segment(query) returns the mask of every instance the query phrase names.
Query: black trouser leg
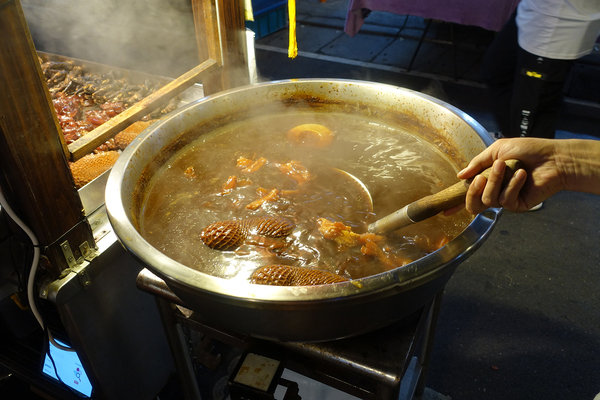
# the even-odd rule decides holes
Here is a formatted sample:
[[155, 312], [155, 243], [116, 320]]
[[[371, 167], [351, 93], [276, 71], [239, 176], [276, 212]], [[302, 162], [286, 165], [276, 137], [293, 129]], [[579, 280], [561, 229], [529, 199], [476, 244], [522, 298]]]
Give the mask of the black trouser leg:
[[514, 14], [497, 35], [485, 54], [482, 65], [482, 79], [487, 85], [493, 111], [500, 129], [504, 136], [511, 137], [519, 136], [554, 137], [556, 122], [559, 113], [562, 96], [563, 87], [573, 61], [567, 60], [557, 60], [539, 57], [525, 51], [518, 46], [518, 30]]
[[482, 75], [482, 80], [487, 84], [489, 100], [492, 110], [499, 127], [500, 131], [504, 133], [509, 131], [509, 112], [516, 67], [518, 51], [517, 36], [517, 29], [515, 21], [515, 13], [496, 36], [490, 45], [483, 58], [481, 71]]
[[505, 136], [528, 136], [550, 138], [554, 138], [557, 120], [560, 109], [564, 83], [573, 64], [573, 60], [558, 60], [539, 57], [527, 52], [523, 49], [519, 49], [517, 68], [515, 76], [510, 108], [509, 130]]

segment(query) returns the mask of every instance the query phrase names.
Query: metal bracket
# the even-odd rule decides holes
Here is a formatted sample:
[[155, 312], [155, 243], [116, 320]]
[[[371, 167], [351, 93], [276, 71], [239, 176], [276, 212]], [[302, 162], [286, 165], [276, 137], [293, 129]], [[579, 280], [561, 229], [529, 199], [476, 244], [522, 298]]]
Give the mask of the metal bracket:
[[72, 251], [70, 246], [68, 240], [66, 240], [60, 244], [61, 249], [66, 261], [69, 268], [73, 268], [79, 264], [83, 261], [83, 258], [78, 259], [80, 260], [75, 259], [75, 258]]
[[85, 241], [79, 245], [79, 248], [81, 256], [76, 259], [69, 244], [68, 239], [60, 244], [61, 249], [67, 263], [69, 269], [81, 264], [85, 261], [90, 261], [98, 255], [95, 248], [90, 247], [89, 242]]
[[84, 259], [89, 262], [90, 261], [97, 256], [97, 252], [95, 248], [91, 247], [87, 241], [85, 241], [79, 245], [79, 249], [83, 259]]
[[88, 273], [86, 268], [83, 268], [81, 271], [77, 272], [77, 276], [82, 287], [86, 288], [90, 286], [91, 284], [91, 279]]

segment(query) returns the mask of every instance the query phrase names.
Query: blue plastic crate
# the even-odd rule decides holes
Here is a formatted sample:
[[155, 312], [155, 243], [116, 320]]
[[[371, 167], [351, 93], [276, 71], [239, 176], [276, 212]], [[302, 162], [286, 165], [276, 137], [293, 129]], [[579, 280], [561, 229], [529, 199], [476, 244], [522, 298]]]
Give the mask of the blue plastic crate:
[[286, 27], [288, 26], [287, 13], [287, 0], [252, 0], [252, 4], [254, 17], [254, 21], [246, 21], [246, 27], [254, 31], [257, 39], [259, 39]]

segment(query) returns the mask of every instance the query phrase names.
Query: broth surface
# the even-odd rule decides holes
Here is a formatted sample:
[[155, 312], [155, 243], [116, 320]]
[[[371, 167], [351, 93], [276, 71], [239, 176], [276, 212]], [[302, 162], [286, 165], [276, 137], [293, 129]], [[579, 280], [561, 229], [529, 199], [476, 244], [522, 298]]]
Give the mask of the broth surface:
[[[419, 198], [436, 192], [456, 182], [456, 168], [437, 148], [423, 139], [398, 127], [380, 124], [361, 116], [338, 113], [287, 113], [257, 117], [237, 123], [232, 123], [210, 132], [199, 135], [197, 139], [173, 155], [153, 176], [147, 188], [139, 220], [139, 231], [148, 242], [171, 258], [189, 267], [217, 276], [232, 279], [247, 279], [258, 266], [281, 264], [323, 269], [354, 279], [379, 273], [415, 260], [435, 250], [461, 232], [471, 220], [470, 215], [462, 211], [450, 217], [440, 215], [389, 234], [380, 245], [389, 262], [382, 262], [381, 258], [361, 254], [360, 246], [342, 249], [334, 242], [324, 238], [318, 230], [317, 218], [345, 223], [358, 233], [364, 232], [368, 224]], [[264, 238], [262, 242], [246, 243], [234, 250], [222, 251], [209, 248], [200, 239], [201, 232], [207, 226], [218, 221], [255, 217], [273, 216], [286, 217], [297, 225], [288, 237], [281, 239]], [[308, 122], [327, 126], [336, 135], [329, 146], [317, 147], [292, 141], [286, 135], [291, 128]], [[310, 172], [310, 179], [304, 184], [281, 172], [280, 167], [293, 160]], [[263, 157], [267, 162], [254, 172], [245, 172], [237, 164], [240, 157], [254, 162]], [[267, 201], [254, 210], [247, 205], [274, 189], [279, 191], [274, 201]], [[361, 187], [350, 177], [337, 169], [351, 173], [365, 184], [373, 198], [373, 211]], [[238, 182], [232, 190], [225, 189], [226, 183], [234, 175]]]

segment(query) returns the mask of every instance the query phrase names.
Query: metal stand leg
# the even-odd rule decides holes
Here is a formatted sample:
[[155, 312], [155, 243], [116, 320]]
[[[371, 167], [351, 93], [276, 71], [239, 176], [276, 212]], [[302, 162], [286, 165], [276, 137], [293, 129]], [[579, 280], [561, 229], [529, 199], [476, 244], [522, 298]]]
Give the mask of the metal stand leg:
[[427, 326], [420, 349], [417, 354], [421, 367], [421, 373], [415, 389], [415, 396], [419, 398], [423, 395], [425, 387], [425, 379], [427, 375], [431, 353], [432, 350], [437, 322], [441, 306], [441, 302], [443, 294], [443, 289], [435, 297], [430, 308], [428, 313], [426, 326]]
[[435, 327], [439, 313], [442, 292], [440, 291], [424, 309], [423, 314], [419, 322], [419, 330], [415, 337], [416, 341], [412, 344], [411, 357], [399, 383], [399, 387], [397, 400], [410, 400], [422, 397], [425, 387], [425, 380], [435, 331]]
[[[206, 326], [194, 318], [194, 312], [189, 315], [176, 309], [174, 303], [181, 304], [179, 299], [169, 289], [166, 283], [145, 270], [138, 275], [137, 283], [139, 287], [157, 296], [156, 300], [181, 385], [183, 398], [187, 400], [200, 400], [203, 393], [198, 386], [199, 378], [192, 361], [188, 339], [184, 333], [183, 327], [204, 332], [210, 332], [209, 336], [224, 344], [248, 351], [250, 348], [269, 357], [273, 354], [289, 369], [330, 386], [362, 398], [411, 400], [423, 396], [426, 378], [443, 291], [438, 292], [430, 303], [404, 320], [364, 335], [329, 342], [307, 343], [277, 342], [241, 337]], [[392, 359], [388, 358], [390, 354], [396, 354]], [[229, 369], [226, 374], [231, 377]]]
[[158, 307], [163, 323], [168, 342], [172, 352], [184, 399], [189, 400], [201, 400], [201, 395], [199, 391], [195, 374], [183, 331], [181, 325], [177, 322], [173, 313], [175, 312], [173, 304], [158, 297], [156, 297]]

